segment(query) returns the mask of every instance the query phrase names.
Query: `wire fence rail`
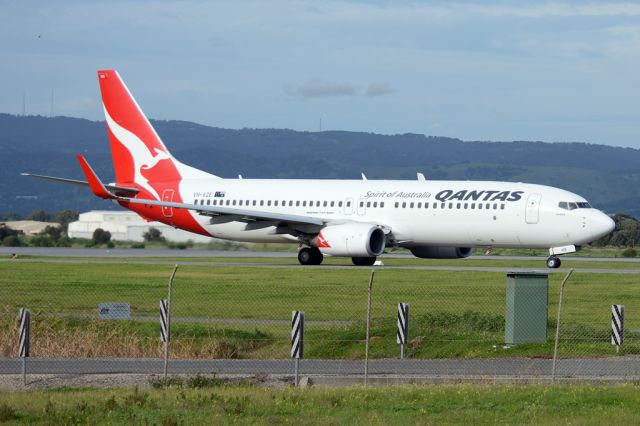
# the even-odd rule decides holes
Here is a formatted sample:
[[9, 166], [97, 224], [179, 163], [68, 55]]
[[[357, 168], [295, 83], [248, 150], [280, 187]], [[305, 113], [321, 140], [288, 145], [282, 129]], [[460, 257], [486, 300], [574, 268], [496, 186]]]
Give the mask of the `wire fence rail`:
[[[21, 264], [2, 267], [13, 268], [0, 282], [0, 374], [19, 374], [20, 308], [30, 310], [29, 369], [42, 373], [103, 373], [116, 372], [167, 373], [293, 374], [292, 346], [292, 311], [304, 311], [304, 350], [299, 365], [300, 374], [397, 375], [466, 378], [507, 378], [640, 380], [640, 284], [635, 277], [612, 274], [549, 274], [541, 304], [540, 289], [509, 288], [509, 277], [493, 272], [416, 271], [379, 269], [374, 273], [367, 269], [347, 268], [340, 270], [275, 269], [185, 266], [178, 270], [156, 265], [61, 265]], [[517, 327], [531, 328], [538, 327], [538, 340], [510, 343]], [[540, 313], [515, 313], [539, 303], [544, 323], [531, 319]], [[171, 337], [161, 340], [161, 302], [167, 307], [164, 329]], [[167, 279], [174, 284], [169, 295]]]

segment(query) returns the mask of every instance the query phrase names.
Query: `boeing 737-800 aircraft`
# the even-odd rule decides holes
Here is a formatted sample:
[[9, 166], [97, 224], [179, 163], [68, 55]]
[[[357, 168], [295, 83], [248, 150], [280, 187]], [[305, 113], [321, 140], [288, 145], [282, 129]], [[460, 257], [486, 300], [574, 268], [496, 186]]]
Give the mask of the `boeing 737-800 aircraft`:
[[295, 180], [223, 179], [184, 164], [173, 157], [153, 128], [115, 70], [97, 71], [115, 171], [115, 183], [104, 185], [82, 155], [77, 156], [87, 181], [32, 175], [51, 180], [88, 186], [98, 197], [109, 199], [151, 221], [158, 221], [192, 232], [217, 238], [247, 242], [295, 243], [301, 246], [297, 257], [302, 265], [321, 264], [324, 255], [351, 257], [354, 265], [372, 265], [387, 247], [406, 247], [419, 258], [461, 258], [469, 256], [473, 247], [542, 248], [549, 249], [548, 268], [560, 267], [559, 254], [570, 253], [612, 231], [615, 223], [609, 216], [591, 207], [585, 199], [565, 190], [534, 184], [482, 181], [429, 181], [421, 177], [415, 181], [397, 180]]

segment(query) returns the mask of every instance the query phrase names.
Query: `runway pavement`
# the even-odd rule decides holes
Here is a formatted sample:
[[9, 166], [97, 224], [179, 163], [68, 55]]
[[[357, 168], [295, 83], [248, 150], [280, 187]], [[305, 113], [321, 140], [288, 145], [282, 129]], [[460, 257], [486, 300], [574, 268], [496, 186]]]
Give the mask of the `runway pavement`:
[[[416, 360], [383, 359], [369, 360], [368, 372], [372, 375], [397, 375], [423, 377], [476, 378], [539, 378], [550, 377], [552, 372], [552, 360], [533, 358], [494, 358], [465, 360], [460, 359]], [[29, 374], [159, 374], [163, 371], [163, 361], [159, 359], [88, 358], [78, 359], [53, 359], [29, 358], [27, 368]], [[169, 374], [182, 374], [211, 373], [229, 375], [288, 375], [293, 374], [293, 360], [170, 360], [168, 370]], [[558, 360], [556, 376], [564, 378], [617, 380], [615, 379], [636, 380], [640, 379], [640, 357], [612, 357], [610, 358], [566, 359]], [[304, 375], [330, 376], [345, 376], [362, 375], [364, 371], [364, 360], [306, 360], [300, 360], [300, 373]], [[0, 374], [21, 374], [21, 359], [0, 359]]]
[[[162, 249], [141, 249], [119, 248], [110, 249], [94, 248], [32, 247], [0, 247], [0, 256], [13, 254], [35, 256], [58, 257], [127, 258], [179, 258], [183, 257], [194, 258], [285, 258], [296, 259], [296, 253], [291, 251], [278, 252], [254, 251], [197, 250], [193, 249], [184, 250]], [[567, 256], [561, 256], [565, 260], [578, 260], [582, 262], [640, 262], [640, 258], [614, 258]], [[547, 256], [471, 256], [470, 259], [515, 260], [546, 260]], [[409, 253], [386, 253], [381, 258], [403, 258], [416, 259]]]

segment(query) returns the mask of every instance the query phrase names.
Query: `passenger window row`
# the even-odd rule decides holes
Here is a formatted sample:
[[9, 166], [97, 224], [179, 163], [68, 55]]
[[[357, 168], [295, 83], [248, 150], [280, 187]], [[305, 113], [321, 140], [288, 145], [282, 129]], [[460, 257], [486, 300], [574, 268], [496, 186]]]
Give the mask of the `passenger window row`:
[[[309, 207], [333, 207], [343, 208], [343, 201], [291, 200], [248, 200], [196, 199], [194, 205], [220, 206], [241, 207]], [[431, 202], [395, 202], [394, 207], [403, 209], [407, 208], [414, 209], [455, 209], [490, 210], [505, 209], [505, 203], [475, 203]], [[376, 201], [359, 201], [359, 208], [378, 208], [384, 208], [385, 203]], [[351, 208], [351, 201], [346, 201], [344, 205]], [[572, 204], [586, 204], [588, 207], [588, 203], [569, 203]], [[562, 209], [562, 205], [567, 203], [559, 203]]]
[[466, 209], [489, 210], [491, 209], [496, 210], [498, 209], [505, 210], [505, 203], [473, 203], [463, 202], [465, 203], [457, 202], [431, 202], [433, 203], [424, 202], [424, 207], [422, 202], [396, 202], [394, 206], [396, 208], [401, 208], [434, 209]]
[[[279, 206], [284, 207], [301, 207], [337, 207], [341, 208], [343, 205], [343, 201], [335, 201], [295, 200], [251, 200], [209, 199], [195, 199], [194, 205], [221, 206], [234, 206], [238, 207], [242, 206], [247, 207], [265, 207], [263, 206], [272, 207], [270, 206], [277, 207]], [[346, 201], [346, 207], [351, 207], [351, 201]]]

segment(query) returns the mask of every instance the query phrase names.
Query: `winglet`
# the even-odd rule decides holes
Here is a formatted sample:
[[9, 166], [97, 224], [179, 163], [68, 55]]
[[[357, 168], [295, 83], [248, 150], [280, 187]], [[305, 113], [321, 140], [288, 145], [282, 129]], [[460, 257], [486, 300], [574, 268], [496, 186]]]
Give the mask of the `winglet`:
[[86, 160], [82, 155], [78, 154], [77, 158], [84, 173], [87, 179], [90, 188], [95, 195], [101, 198], [108, 199], [113, 199], [118, 198], [117, 196], [108, 190], [106, 188]]

